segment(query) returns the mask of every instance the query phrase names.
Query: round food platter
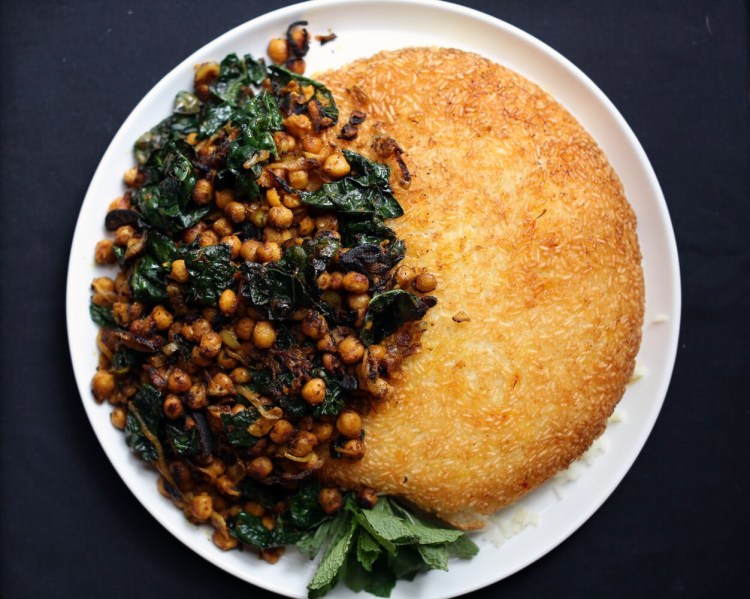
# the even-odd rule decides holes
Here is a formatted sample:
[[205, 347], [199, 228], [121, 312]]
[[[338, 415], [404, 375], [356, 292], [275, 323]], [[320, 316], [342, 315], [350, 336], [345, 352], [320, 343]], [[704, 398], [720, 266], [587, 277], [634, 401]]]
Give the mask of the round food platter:
[[[192, 550], [225, 571], [255, 585], [289, 597], [304, 597], [316, 564], [290, 550], [273, 566], [244, 551], [221, 552], [211, 541], [211, 528], [194, 526], [156, 490], [156, 473], [130, 454], [121, 433], [111, 425], [108, 407], [97, 405], [90, 393], [90, 382], [97, 365], [97, 326], [89, 319], [90, 280], [112, 271], [94, 264], [93, 251], [97, 241], [106, 236], [103, 225], [109, 202], [123, 193], [122, 173], [133, 164], [132, 146], [135, 139], [169, 114], [175, 94], [191, 87], [194, 64], [222, 58], [232, 52], [263, 57], [269, 39], [280, 36], [293, 21], [307, 21], [311, 35], [336, 34], [336, 39], [324, 45], [313, 44], [307, 58], [307, 76], [383, 50], [414, 46], [452, 47], [477, 53], [515, 71], [539, 85], [572, 113], [603, 149], [620, 178], [637, 217], [646, 289], [646, 303], [642, 342], [636, 368], [639, 377], [628, 388], [607, 430], [581, 463], [554, 478], [496, 516], [486, 530], [471, 534], [481, 548], [475, 559], [450, 561], [448, 572], [436, 571], [397, 584], [392, 597], [455, 597], [499, 581], [543, 556], [579, 528], [616, 488], [638, 456], [654, 424], [666, 394], [676, 354], [680, 315], [680, 281], [676, 246], [667, 208], [656, 177], [638, 140], [614, 106], [594, 84], [570, 62], [535, 38], [500, 20], [461, 6], [427, 0], [317, 0], [287, 7], [246, 22], [198, 50], [171, 71], [138, 104], [113, 139], [93, 177], [80, 212], [70, 254], [66, 297], [68, 334], [73, 367], [83, 405], [101, 446], [126, 485], [156, 520]], [[331, 592], [330, 597], [353, 596], [343, 585]]]

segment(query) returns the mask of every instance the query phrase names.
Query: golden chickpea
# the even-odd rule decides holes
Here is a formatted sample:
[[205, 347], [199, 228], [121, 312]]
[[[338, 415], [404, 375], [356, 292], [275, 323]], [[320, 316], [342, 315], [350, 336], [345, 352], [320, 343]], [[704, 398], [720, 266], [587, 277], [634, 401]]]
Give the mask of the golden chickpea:
[[206, 389], [203, 384], [198, 383], [193, 385], [185, 395], [185, 404], [192, 410], [198, 410], [204, 408], [207, 404], [207, 398]]
[[309, 179], [307, 172], [304, 170], [298, 170], [296, 171], [291, 171], [288, 176], [289, 184], [292, 188], [300, 190], [304, 189], [308, 183]]
[[437, 280], [435, 276], [431, 274], [427, 273], [422, 273], [417, 276], [414, 280], [413, 285], [418, 292], [425, 293], [433, 291], [437, 286]]
[[359, 311], [366, 309], [369, 304], [370, 297], [366, 292], [361, 294], [356, 294], [348, 295], [347, 299], [347, 303], [350, 309]]
[[105, 239], [97, 242], [95, 249], [95, 262], [100, 265], [111, 264], [116, 261], [116, 256], [113, 249], [114, 245], [113, 241], [109, 239]]
[[173, 322], [173, 316], [163, 305], [157, 305], [152, 310], [151, 314], [157, 330], [162, 331], [169, 329]]
[[252, 319], [247, 317], [243, 317], [236, 323], [235, 328], [235, 333], [240, 340], [246, 341], [251, 340], [253, 331], [255, 327], [255, 321]]
[[288, 58], [289, 52], [288, 43], [286, 39], [280, 38], [273, 38], [268, 45], [267, 52], [270, 59], [277, 64], [285, 63]]
[[136, 232], [134, 227], [130, 225], [124, 225], [117, 228], [115, 232], [114, 239], [115, 244], [119, 246], [126, 246], [131, 239], [135, 236]]
[[213, 512], [213, 501], [210, 495], [204, 493], [193, 496], [188, 504], [188, 515], [198, 522], [204, 522], [210, 519]]
[[203, 232], [198, 235], [198, 242], [201, 248], [212, 246], [217, 244], [219, 238], [216, 232], [212, 230], [208, 230]]
[[325, 216], [320, 216], [315, 219], [315, 223], [316, 229], [320, 231], [324, 230], [331, 231], [338, 231], [338, 220], [336, 216], [332, 215], [323, 215]]
[[268, 321], [260, 321], [255, 324], [252, 336], [252, 341], [255, 346], [260, 349], [268, 349], [276, 342], [276, 332], [272, 323]]
[[309, 310], [306, 315], [302, 323], [301, 327], [304, 334], [312, 339], [319, 340], [327, 333], [328, 329], [327, 321], [320, 313], [315, 310]]
[[360, 340], [354, 336], [350, 336], [345, 338], [338, 344], [337, 351], [342, 362], [347, 365], [351, 365], [355, 364], [361, 360], [364, 354], [364, 347]]
[[131, 167], [125, 171], [123, 177], [123, 181], [126, 186], [134, 188], [139, 187], [144, 183], [145, 177], [143, 173], [136, 167]]
[[341, 365], [340, 361], [333, 353], [327, 352], [322, 355], [322, 363], [325, 370], [331, 373], [335, 373]]
[[253, 212], [248, 220], [253, 224], [256, 228], [261, 229], [266, 225], [268, 211], [264, 207]]
[[339, 451], [347, 458], [355, 460], [361, 459], [364, 455], [365, 451], [365, 446], [363, 441], [359, 439], [349, 439]]
[[115, 389], [116, 383], [115, 378], [113, 374], [103, 370], [98, 370], [95, 374], [92, 380], [92, 391], [97, 401], [101, 402], [111, 396]]
[[319, 351], [324, 352], [336, 352], [336, 345], [330, 335], [326, 334], [317, 342], [316, 347]]
[[289, 445], [289, 453], [296, 457], [306, 457], [318, 444], [317, 438], [311, 431], [300, 430], [295, 435]]
[[405, 265], [401, 265], [396, 269], [395, 276], [396, 282], [401, 288], [405, 288], [410, 285], [416, 276], [416, 272], [414, 268], [410, 266]]
[[212, 330], [210, 322], [204, 318], [200, 318], [195, 320], [192, 324], [193, 331], [195, 336], [195, 341], [199, 341], [201, 337]]
[[[212, 230], [217, 236], [217, 243], [218, 241], [218, 237], [222, 237], [231, 235], [234, 231], [231, 221], [224, 217], [221, 217], [214, 222], [212, 226]], [[232, 203], [237, 204], [236, 201]], [[232, 204], [231, 202], [228, 206]]]
[[325, 400], [326, 390], [326, 385], [323, 379], [319, 378], [312, 378], [306, 382], [301, 391], [302, 398], [311, 405], [319, 405]]
[[302, 138], [302, 147], [305, 152], [313, 153], [316, 154], [320, 153], [323, 148], [323, 142], [321, 138], [313, 135], [307, 135]]
[[251, 501], [247, 501], [243, 506], [243, 510], [258, 518], [262, 517], [265, 513], [265, 508], [261, 504]]
[[237, 367], [238, 363], [235, 359], [228, 355], [226, 351], [226, 348], [222, 348], [218, 354], [215, 359], [216, 364], [226, 370], [231, 370]]
[[192, 385], [191, 377], [184, 371], [179, 368], [174, 368], [168, 377], [167, 384], [168, 389], [173, 393], [184, 393], [190, 389]]
[[282, 255], [282, 251], [281, 247], [278, 243], [271, 241], [266, 241], [259, 246], [256, 252], [256, 259], [258, 262], [265, 263], [275, 262], [281, 259]]
[[179, 283], [186, 283], [189, 279], [189, 274], [187, 270], [185, 260], [179, 259], [172, 262], [170, 275], [172, 279]]
[[343, 277], [342, 282], [343, 289], [350, 293], [357, 294], [361, 294], [365, 293], [369, 290], [370, 282], [366, 275], [354, 271], [346, 273]]
[[282, 444], [288, 441], [295, 433], [295, 428], [287, 419], [280, 419], [275, 422], [269, 436], [273, 443]]
[[255, 239], [246, 239], [242, 244], [240, 248], [240, 255], [244, 260], [252, 262], [256, 260], [257, 250], [261, 246], [261, 242]]
[[246, 206], [239, 202], [233, 201], [228, 203], [224, 209], [224, 213], [229, 220], [233, 223], [237, 224], [243, 222], [246, 217]]
[[285, 229], [291, 226], [293, 221], [293, 214], [291, 210], [283, 206], [277, 206], [271, 208], [268, 214], [268, 223], [272, 226], [278, 229]]
[[230, 372], [230, 377], [234, 383], [240, 384], [244, 384], [250, 382], [251, 378], [251, 373], [247, 368], [243, 367], [237, 367]]
[[298, 232], [300, 236], [309, 236], [314, 231], [315, 227], [315, 223], [314, 219], [308, 216], [306, 216], [300, 220], [298, 226]]
[[338, 179], [347, 175], [351, 170], [350, 166], [343, 154], [337, 152], [327, 157], [322, 168], [323, 172], [333, 179]]
[[225, 289], [220, 296], [218, 302], [219, 310], [226, 316], [231, 316], [235, 314], [237, 310], [239, 302], [235, 292], [231, 289]]
[[219, 334], [213, 331], [209, 331], [200, 337], [199, 352], [203, 358], [210, 359], [216, 356], [221, 348], [222, 344], [222, 340]]
[[222, 397], [233, 394], [235, 391], [234, 384], [228, 375], [220, 371], [213, 376], [207, 388], [207, 395], [214, 397]]
[[183, 403], [177, 395], [172, 394], [168, 394], [163, 403], [163, 410], [168, 419], [174, 420], [180, 417], [184, 411]]
[[127, 419], [127, 415], [125, 409], [120, 406], [116, 406], [110, 414], [110, 418], [112, 425], [116, 428], [120, 430], [124, 430], [126, 425]]
[[212, 536], [212, 540], [217, 547], [224, 551], [228, 551], [235, 548], [239, 545], [239, 541], [234, 537], [228, 534], [222, 532], [218, 530], [215, 530]]
[[362, 428], [362, 421], [360, 416], [355, 410], [345, 410], [340, 413], [336, 421], [336, 429], [344, 436], [350, 439], [359, 438]]
[[215, 191], [215, 203], [218, 209], [223, 211], [229, 203], [234, 201], [234, 192], [230, 189], [224, 189]]
[[323, 487], [320, 491], [318, 497], [318, 501], [325, 514], [332, 515], [338, 512], [343, 508], [344, 502], [342, 493], [338, 489], [329, 487]]
[[232, 260], [237, 259], [240, 254], [241, 245], [242, 243], [237, 235], [228, 235], [220, 239], [220, 243], [227, 245], [230, 249], [230, 256]]
[[312, 124], [308, 116], [303, 114], [292, 114], [284, 120], [284, 124], [286, 131], [297, 137], [301, 137], [307, 135], [312, 129]]
[[368, 352], [369, 357], [377, 361], [383, 360], [386, 356], [386, 350], [384, 346], [377, 344], [369, 345]]
[[206, 205], [213, 201], [214, 192], [212, 183], [206, 179], [199, 179], [194, 186], [191, 197], [194, 202], [199, 205]]
[[296, 146], [295, 138], [282, 131], [278, 131], [273, 134], [274, 140], [278, 153], [284, 155], [293, 152]]
[[303, 74], [305, 70], [306, 66], [304, 59], [297, 57], [288, 60], [286, 64], [288, 69], [294, 73], [299, 74]]
[[179, 489], [184, 491], [194, 487], [194, 481], [190, 467], [183, 461], [179, 460], [175, 460], [168, 465], [168, 470]]
[[373, 488], [365, 487], [357, 492], [356, 499], [357, 503], [362, 507], [366, 509], [373, 509], [377, 503], [378, 497]]
[[331, 274], [325, 271], [320, 274], [316, 280], [316, 284], [318, 288], [325, 291], [330, 287], [331, 283]]
[[270, 458], [265, 456], [261, 456], [253, 459], [247, 463], [247, 475], [257, 480], [261, 480], [269, 476], [273, 470], [273, 464]]
[[281, 205], [281, 198], [278, 192], [275, 188], [271, 188], [266, 191], [266, 200], [270, 207], [276, 207]]
[[327, 422], [319, 422], [314, 425], [312, 431], [320, 443], [326, 443], [332, 438], [333, 434], [334, 428], [332, 424]]

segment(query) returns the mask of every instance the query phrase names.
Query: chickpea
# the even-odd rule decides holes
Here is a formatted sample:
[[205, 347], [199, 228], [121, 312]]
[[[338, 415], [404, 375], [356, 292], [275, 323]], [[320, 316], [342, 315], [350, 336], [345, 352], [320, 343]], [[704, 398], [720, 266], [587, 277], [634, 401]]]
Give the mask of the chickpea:
[[205, 493], [201, 493], [191, 498], [188, 504], [187, 509], [188, 515], [198, 522], [204, 522], [210, 519], [211, 515], [213, 512], [213, 501], [210, 495]]
[[116, 263], [116, 256], [113, 249], [114, 245], [113, 241], [109, 239], [105, 239], [97, 242], [95, 249], [95, 262], [101, 265]]
[[330, 334], [326, 334], [317, 342], [316, 347], [319, 351], [324, 352], [336, 352], [336, 346]]
[[418, 292], [425, 293], [433, 291], [437, 286], [437, 280], [435, 276], [431, 274], [427, 273], [420, 274], [414, 279], [413, 284], [414, 287]]
[[338, 229], [338, 220], [336, 216], [332, 215], [327, 215], [323, 216], [316, 217], [315, 224], [317, 230], [322, 231], [320, 230], [337, 231]]
[[355, 294], [361, 294], [365, 293], [369, 290], [370, 282], [366, 275], [354, 271], [344, 274], [342, 281], [342, 286], [345, 291]]
[[179, 283], [186, 283], [189, 279], [189, 274], [187, 270], [185, 260], [179, 259], [172, 262], [170, 275], [172, 279]]
[[307, 172], [304, 170], [299, 170], [295, 171], [291, 171], [288, 176], [290, 186], [295, 189], [301, 190], [305, 188], [309, 180]]
[[281, 198], [278, 192], [275, 188], [271, 188], [266, 191], [266, 200], [271, 207], [276, 207], [281, 206]]
[[360, 340], [354, 336], [350, 336], [345, 338], [338, 344], [337, 351], [342, 362], [347, 365], [351, 365], [355, 364], [361, 360], [364, 354], [364, 347]]
[[273, 464], [270, 458], [263, 456], [252, 459], [247, 465], [247, 475], [257, 480], [261, 480], [269, 476], [273, 470]]
[[322, 168], [323, 172], [333, 179], [338, 179], [347, 175], [351, 170], [350, 166], [343, 154], [337, 152], [327, 157]]
[[243, 367], [239, 367], [232, 370], [229, 375], [233, 382], [239, 384], [244, 384], [250, 382], [251, 378], [252, 378], [250, 372], [247, 368]]
[[247, 501], [243, 506], [243, 510], [258, 518], [263, 516], [265, 513], [265, 508], [260, 504], [256, 502], [252, 501]]
[[325, 352], [322, 357], [322, 361], [324, 369], [330, 373], [334, 373], [338, 370], [341, 365], [340, 361], [333, 353]]
[[342, 494], [338, 489], [329, 487], [323, 487], [320, 491], [318, 497], [318, 501], [325, 514], [332, 515], [340, 511], [343, 507], [344, 503]]
[[370, 297], [367, 293], [363, 293], [359, 294], [352, 294], [347, 297], [347, 303], [349, 307], [353, 310], [364, 310], [369, 305]]
[[234, 497], [239, 497], [240, 493], [236, 486], [234, 481], [227, 475], [223, 474], [218, 477], [214, 485], [224, 494]]
[[280, 246], [278, 243], [271, 241], [266, 241], [259, 246], [256, 253], [256, 259], [258, 262], [265, 263], [275, 262], [281, 259], [282, 255], [282, 251]]
[[201, 336], [200, 340], [199, 351], [200, 355], [206, 359], [210, 359], [216, 356], [221, 348], [222, 344], [222, 340], [220, 335], [214, 331], [210, 331]]
[[252, 343], [259, 349], [269, 349], [276, 342], [276, 332], [272, 323], [268, 321], [260, 321], [255, 324], [252, 336]]
[[246, 239], [242, 244], [240, 250], [240, 255], [244, 260], [252, 262], [256, 260], [257, 251], [262, 243], [255, 239]]
[[204, 408], [208, 404], [207, 400], [206, 387], [202, 384], [198, 383], [193, 385], [185, 395], [185, 402], [190, 410], [198, 410]]
[[189, 466], [183, 461], [177, 460], [172, 462], [168, 465], [168, 469], [175, 483], [181, 491], [188, 490], [194, 486], [194, 480]]
[[326, 385], [323, 379], [319, 378], [312, 378], [306, 382], [301, 391], [302, 398], [311, 405], [319, 405], [325, 400], [326, 390]]
[[127, 419], [127, 415], [125, 409], [120, 406], [116, 406], [110, 414], [110, 418], [112, 425], [116, 428], [120, 430], [124, 430], [126, 425]]
[[173, 394], [168, 394], [163, 403], [163, 410], [165, 415], [171, 420], [175, 420], [183, 415], [183, 406], [182, 402], [178, 396]]
[[206, 179], [199, 179], [195, 184], [192, 193], [192, 200], [197, 204], [202, 206], [210, 203], [213, 199], [214, 192], [212, 183]]
[[268, 211], [263, 208], [257, 210], [252, 213], [249, 219], [252, 224], [258, 229], [262, 229], [266, 224], [267, 217]]
[[281, 558], [285, 551], [285, 547], [284, 546], [280, 547], [274, 547], [260, 550], [260, 555], [263, 560], [270, 564], [276, 564]]
[[194, 81], [194, 86], [196, 94], [201, 100], [206, 101], [210, 98], [210, 86], [217, 77], [219, 72], [219, 65], [215, 62], [208, 62], [197, 66]]
[[219, 310], [226, 316], [231, 316], [236, 313], [238, 306], [238, 299], [235, 292], [231, 289], [225, 289], [221, 295], [218, 302]]
[[167, 388], [173, 393], [183, 393], [189, 390], [192, 385], [191, 377], [184, 371], [179, 368], [174, 368], [167, 378]]
[[283, 206], [277, 206], [271, 208], [268, 214], [268, 223], [272, 226], [278, 229], [285, 229], [291, 226], [293, 221], [293, 214], [291, 210]]
[[195, 341], [199, 341], [201, 337], [212, 330], [210, 322], [204, 318], [200, 318], [195, 320], [192, 324], [193, 331], [195, 336]]
[[212, 540], [217, 547], [224, 551], [227, 551], [235, 548], [239, 545], [239, 541], [234, 537], [226, 533], [222, 532], [216, 529], [212, 536]]
[[169, 329], [173, 323], [173, 316], [163, 305], [157, 305], [152, 310], [151, 314], [157, 330], [162, 331]]
[[312, 135], [305, 135], [302, 139], [302, 147], [305, 152], [313, 153], [318, 154], [322, 151], [323, 147], [323, 140], [319, 137]]
[[234, 384], [228, 375], [222, 372], [219, 372], [212, 377], [207, 389], [207, 395], [214, 397], [222, 397], [233, 394], [235, 391]]
[[279, 419], [274, 424], [269, 435], [271, 441], [278, 444], [282, 444], [288, 441], [295, 433], [295, 428], [287, 419]]
[[274, 141], [278, 152], [283, 155], [293, 152], [296, 146], [296, 141], [293, 137], [281, 131], [278, 131], [273, 134]]
[[230, 256], [232, 260], [235, 260], [240, 254], [241, 245], [242, 243], [237, 235], [229, 235], [221, 238], [220, 243], [227, 245], [230, 249]]
[[298, 232], [300, 236], [308, 236], [314, 231], [315, 227], [315, 223], [314, 219], [308, 216], [303, 217], [298, 224]]
[[362, 430], [362, 421], [360, 416], [355, 410], [345, 410], [340, 413], [336, 421], [336, 429], [344, 436], [350, 439], [358, 439]]
[[373, 509], [377, 503], [378, 499], [376, 492], [371, 488], [367, 487], [362, 489], [357, 493], [356, 498], [357, 503], [362, 507], [366, 509]]
[[288, 43], [286, 39], [280, 38], [274, 38], [269, 42], [267, 50], [268, 55], [274, 63], [278, 64], [285, 63], [288, 58], [289, 52]]
[[[216, 220], [212, 225], [212, 229], [215, 234], [222, 237], [227, 236], [233, 234], [234, 230], [230, 221], [226, 217], [221, 217]], [[231, 202], [228, 206], [232, 204], [237, 202]], [[218, 236], [216, 241], [218, 242]]]
[[237, 360], [236, 360], [227, 354], [226, 348], [222, 348], [219, 353], [215, 358], [216, 364], [226, 370], [230, 371], [235, 368], [238, 364]]
[[252, 334], [255, 327], [255, 321], [252, 319], [247, 317], [243, 317], [236, 323], [235, 328], [235, 332], [238, 338], [244, 341], [252, 340]]
[[289, 445], [289, 453], [296, 457], [306, 457], [318, 444], [318, 439], [312, 432], [301, 430], [296, 433]]
[[304, 334], [312, 339], [319, 340], [327, 333], [328, 327], [326, 319], [318, 312], [314, 310], [309, 310], [306, 315], [303, 321], [301, 327]]
[[305, 70], [306, 66], [305, 60], [299, 57], [295, 57], [289, 59], [286, 64], [287, 68], [294, 73], [299, 74], [303, 74]]
[[237, 224], [243, 222], [246, 217], [246, 209], [245, 205], [239, 202], [233, 201], [228, 203], [224, 209], [224, 213], [229, 220], [233, 223]]
[[[208, 230], [203, 232], [198, 235], [198, 242], [201, 248], [212, 246], [218, 244], [219, 238], [217, 234], [214, 230]], [[232, 230], [230, 227], [228, 234], [232, 234]], [[226, 223], [225, 219], [220, 219], [218, 220], [224, 220]]]
[[216, 206], [219, 210], [223, 211], [229, 203], [234, 201], [234, 192], [230, 189], [224, 189], [220, 190], [215, 190], [215, 202]]
[[312, 431], [315, 435], [319, 443], [325, 443], [329, 441], [332, 437], [334, 428], [332, 424], [327, 422], [322, 422], [314, 424]]
[[123, 181], [125, 185], [129, 187], [134, 188], [140, 187], [143, 183], [145, 179], [144, 174], [136, 167], [131, 167], [125, 171], [123, 177]]
[[364, 442], [360, 439], [349, 439], [339, 451], [347, 458], [354, 460], [360, 459], [364, 456], [365, 450]]
[[395, 274], [396, 283], [402, 288], [408, 287], [412, 282], [416, 276], [416, 272], [414, 268], [410, 266], [405, 265], [401, 265], [396, 269]]
[[113, 374], [103, 370], [98, 370], [95, 374], [92, 380], [92, 391], [97, 401], [101, 402], [111, 396], [115, 390], [116, 382]]
[[119, 246], [126, 246], [131, 239], [135, 236], [136, 232], [135, 228], [130, 225], [124, 225], [117, 228], [115, 232], [114, 239], [114, 243]]
[[292, 114], [284, 120], [284, 125], [286, 130], [293, 135], [297, 137], [301, 137], [307, 135], [312, 129], [312, 124], [308, 116], [303, 114]]

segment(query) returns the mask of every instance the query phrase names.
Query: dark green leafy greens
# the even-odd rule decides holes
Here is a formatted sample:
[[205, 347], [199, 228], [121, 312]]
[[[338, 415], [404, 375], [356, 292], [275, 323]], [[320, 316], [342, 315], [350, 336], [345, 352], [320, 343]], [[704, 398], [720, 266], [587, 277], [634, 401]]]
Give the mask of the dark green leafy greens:
[[433, 297], [427, 296], [420, 298], [413, 294], [400, 289], [396, 289], [374, 296], [370, 302], [361, 333], [361, 338], [364, 344], [369, 346], [380, 341], [385, 337], [399, 328], [404, 323], [421, 319], [426, 313], [429, 308], [435, 305], [436, 301]]

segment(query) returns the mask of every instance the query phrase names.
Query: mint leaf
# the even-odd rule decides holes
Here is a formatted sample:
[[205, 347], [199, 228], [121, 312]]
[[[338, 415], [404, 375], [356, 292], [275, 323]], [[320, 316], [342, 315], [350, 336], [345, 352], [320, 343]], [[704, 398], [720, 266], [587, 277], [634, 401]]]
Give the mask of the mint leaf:
[[466, 534], [462, 534], [456, 541], [446, 544], [446, 547], [451, 555], [463, 559], [469, 559], [475, 556], [478, 552], [479, 548]]
[[404, 526], [416, 540], [419, 544], [431, 544], [453, 542], [465, 534], [458, 530], [453, 529], [441, 528], [426, 522], [419, 519], [413, 514], [407, 511], [397, 504], [393, 504], [392, 512], [403, 517], [405, 522]]
[[445, 544], [436, 544], [432, 545], [418, 545], [417, 548], [420, 555], [429, 569], [433, 569], [448, 570], [448, 564], [449, 552]]
[[382, 553], [383, 548], [372, 536], [367, 530], [363, 529], [359, 532], [357, 543], [357, 560], [366, 571], [371, 572], [373, 564]]
[[313, 599], [324, 596], [337, 583], [345, 563], [356, 528], [354, 521], [350, 518], [346, 518], [348, 525], [338, 537], [333, 539], [326, 550], [314, 575], [307, 587], [309, 599]]
[[316, 529], [305, 534], [296, 544], [299, 551], [310, 559], [313, 559], [320, 551], [328, 538], [334, 523], [333, 519], [322, 522]]

